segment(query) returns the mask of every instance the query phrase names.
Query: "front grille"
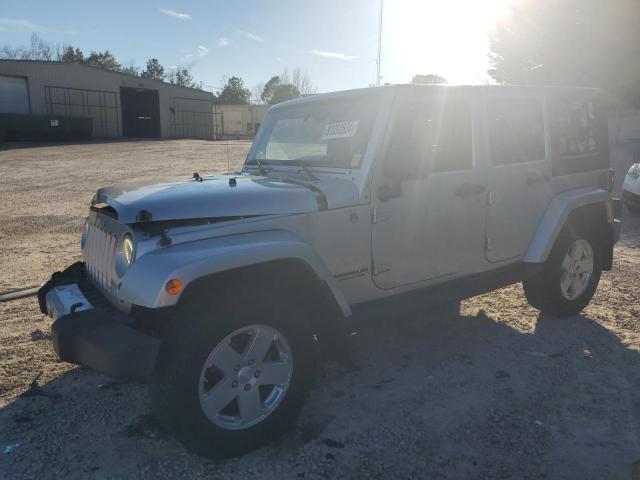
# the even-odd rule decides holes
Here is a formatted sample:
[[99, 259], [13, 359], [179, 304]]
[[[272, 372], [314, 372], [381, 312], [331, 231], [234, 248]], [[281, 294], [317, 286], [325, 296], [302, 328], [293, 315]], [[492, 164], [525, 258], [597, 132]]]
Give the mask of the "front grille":
[[110, 293], [112, 292], [112, 283], [114, 279], [114, 261], [118, 242], [117, 236], [108, 230], [105, 219], [98, 217], [95, 222], [90, 221], [88, 227], [83, 252], [86, 273], [93, 281], [98, 286], [104, 291]]

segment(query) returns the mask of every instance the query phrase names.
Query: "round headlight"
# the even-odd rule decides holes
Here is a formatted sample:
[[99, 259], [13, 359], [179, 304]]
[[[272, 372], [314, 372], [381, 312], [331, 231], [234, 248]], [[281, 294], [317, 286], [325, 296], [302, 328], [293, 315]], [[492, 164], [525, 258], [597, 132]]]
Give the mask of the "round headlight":
[[122, 255], [127, 265], [129, 265], [133, 262], [134, 258], [134, 244], [132, 236], [128, 233], [126, 233], [123, 238], [121, 246], [122, 251]]

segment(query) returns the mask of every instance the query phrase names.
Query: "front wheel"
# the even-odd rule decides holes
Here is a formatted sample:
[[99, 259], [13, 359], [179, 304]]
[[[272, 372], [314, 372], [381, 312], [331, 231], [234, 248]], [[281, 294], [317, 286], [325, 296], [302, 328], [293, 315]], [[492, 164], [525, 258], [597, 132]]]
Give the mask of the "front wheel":
[[636, 199], [640, 197], [635, 197], [637, 198], [633, 201], [629, 199], [625, 202], [625, 204], [628, 210], [633, 213], [640, 213], [640, 200]]
[[589, 236], [563, 231], [560, 235], [542, 271], [535, 276], [523, 282], [524, 291], [529, 304], [543, 313], [558, 317], [570, 316], [580, 313], [588, 304], [596, 291], [602, 272], [596, 248]]
[[152, 399], [156, 412], [175, 436], [189, 449], [204, 456], [218, 458], [241, 455], [259, 447], [285, 432], [295, 420], [306, 399], [313, 374], [313, 337], [304, 325], [304, 319], [293, 305], [272, 300], [267, 303], [253, 302], [249, 308], [246, 301], [224, 307], [202, 304], [183, 307], [180, 315], [170, 326], [162, 356], [159, 378], [152, 386]]

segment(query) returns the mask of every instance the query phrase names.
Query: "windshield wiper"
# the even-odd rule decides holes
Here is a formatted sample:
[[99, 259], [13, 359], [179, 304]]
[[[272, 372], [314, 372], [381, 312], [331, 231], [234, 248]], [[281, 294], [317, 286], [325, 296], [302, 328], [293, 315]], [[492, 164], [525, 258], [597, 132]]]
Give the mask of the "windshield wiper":
[[257, 165], [259, 173], [263, 176], [267, 175], [267, 171], [262, 162], [258, 158], [254, 158], [249, 161], [249, 163], [254, 163]]
[[287, 163], [291, 163], [302, 168], [305, 173], [311, 181], [316, 181], [320, 179], [314, 174], [313, 173], [307, 164], [301, 159], [294, 159], [296, 160], [291, 160], [287, 161]]

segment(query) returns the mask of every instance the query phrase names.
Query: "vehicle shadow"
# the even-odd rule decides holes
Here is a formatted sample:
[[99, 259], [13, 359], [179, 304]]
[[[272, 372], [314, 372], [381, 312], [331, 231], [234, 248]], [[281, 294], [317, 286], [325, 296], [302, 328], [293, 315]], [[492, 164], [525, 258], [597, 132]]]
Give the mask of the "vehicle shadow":
[[129, 478], [222, 477], [242, 478], [259, 474], [267, 478], [629, 478], [633, 464], [640, 456], [639, 385], [640, 360], [637, 352], [626, 347], [619, 338], [594, 320], [584, 315], [563, 319], [529, 317], [531, 329], [516, 327], [480, 312], [475, 315], [416, 315], [402, 320], [377, 324], [354, 338], [351, 364], [327, 364], [294, 430], [271, 445], [239, 459], [214, 462], [192, 455], [160, 428], [151, 412], [145, 386], [118, 383], [79, 367], [42, 386], [43, 395], [22, 396], [0, 410], [0, 470], [0, 478]]

